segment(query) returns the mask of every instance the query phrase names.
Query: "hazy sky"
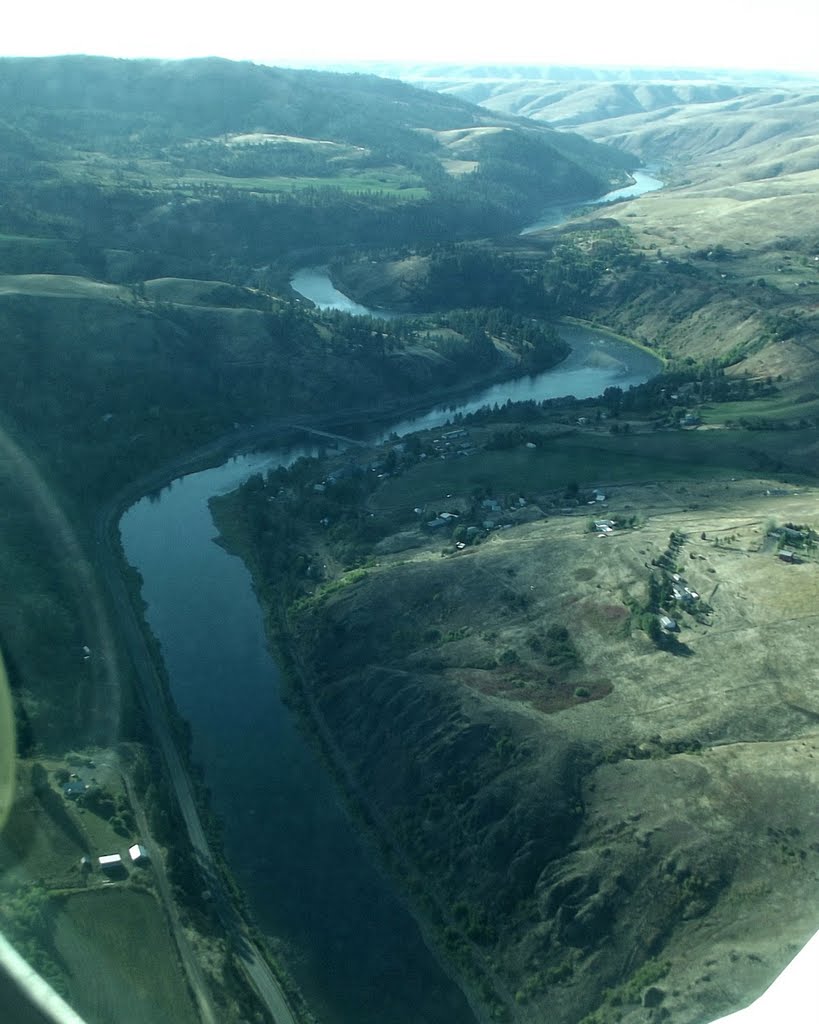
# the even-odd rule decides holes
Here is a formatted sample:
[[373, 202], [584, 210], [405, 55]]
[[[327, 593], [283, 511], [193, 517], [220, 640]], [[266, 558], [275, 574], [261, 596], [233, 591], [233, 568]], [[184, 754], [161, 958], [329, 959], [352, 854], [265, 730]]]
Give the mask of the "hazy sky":
[[128, 57], [148, 56], [172, 58], [211, 55], [269, 63], [321, 63], [362, 60], [547, 63], [614, 65], [759, 68], [819, 72], [819, 2], [815, 0], [651, 0], [497, 0], [487, 5], [478, 0], [392, 0], [220, 0], [140, 0], [135, 4], [115, 4], [110, 0], [45, 0], [19, 4], [4, 20], [0, 51], [8, 55], [91, 53]]

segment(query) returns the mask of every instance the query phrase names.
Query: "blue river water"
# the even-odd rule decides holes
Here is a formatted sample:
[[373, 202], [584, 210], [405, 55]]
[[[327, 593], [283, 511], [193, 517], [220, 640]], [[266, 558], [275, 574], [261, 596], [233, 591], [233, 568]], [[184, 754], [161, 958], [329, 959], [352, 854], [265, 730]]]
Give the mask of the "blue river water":
[[644, 194], [662, 189], [665, 185], [646, 168], [631, 171], [632, 183], [611, 191], [596, 199], [579, 204], [556, 204], [547, 208], [535, 222], [522, 230], [521, 235], [531, 234], [545, 228], [555, 227], [563, 222], [575, 211], [586, 211], [591, 208], [638, 197]]

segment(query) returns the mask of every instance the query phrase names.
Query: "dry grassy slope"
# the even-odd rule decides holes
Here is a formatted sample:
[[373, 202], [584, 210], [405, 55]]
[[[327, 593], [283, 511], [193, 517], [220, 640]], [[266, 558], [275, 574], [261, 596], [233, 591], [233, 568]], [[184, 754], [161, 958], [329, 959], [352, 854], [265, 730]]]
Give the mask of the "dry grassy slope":
[[[331, 597], [321, 611], [302, 620], [300, 635], [317, 674], [320, 707], [364, 790], [445, 903], [484, 907], [499, 938], [485, 946], [508, 992], [519, 994], [512, 1007], [514, 1020], [575, 1022], [597, 1006], [603, 989], [627, 980], [648, 956], [672, 961], [661, 987], [674, 1024], [687, 1024], [738, 1006], [758, 993], [816, 927], [815, 888], [819, 866], [819, 823], [814, 796], [819, 777], [815, 651], [818, 564], [783, 565], [764, 541], [769, 518], [818, 524], [814, 494], [767, 497], [765, 481], [726, 482], [614, 490], [611, 511], [640, 512], [648, 517], [642, 528], [602, 541], [585, 531], [585, 518], [559, 518], [504, 531], [476, 550], [442, 560], [439, 542], [383, 559], [366, 579]], [[665, 549], [671, 529], [688, 534], [680, 557], [687, 579], [714, 607], [709, 626], [680, 613], [686, 657], [656, 650], [641, 631], [627, 631], [627, 599], [644, 595], [648, 561]], [[567, 625], [583, 660], [576, 668], [555, 666], [528, 641], [554, 624]], [[575, 697], [575, 685], [600, 693], [608, 682], [614, 690], [600, 701]], [[550, 972], [564, 963], [570, 975], [559, 982]], [[626, 1020], [646, 1020], [645, 1012], [627, 1008]]]
[[478, 104], [500, 113], [524, 116], [547, 122], [555, 127], [578, 126], [640, 114], [644, 115], [674, 107], [693, 104], [709, 104], [736, 97], [746, 91], [741, 85], [723, 82], [701, 81], [667, 81], [625, 82], [621, 81], [551, 82], [541, 80], [489, 79], [440, 84], [438, 90]]
[[[674, 108], [584, 125], [589, 134], [668, 161], [670, 184], [666, 189], [606, 212], [630, 230], [638, 247], [650, 257], [680, 260], [695, 267], [706, 276], [661, 280], [660, 270], [643, 296], [623, 304], [613, 288], [609, 307], [613, 324], [640, 337], [657, 339], [670, 352], [699, 358], [726, 353], [749, 342], [758, 347], [769, 336], [765, 351], [740, 369], [804, 380], [814, 377], [817, 369], [815, 346], [819, 284], [819, 223], [812, 215], [819, 192], [819, 134], [816, 129], [819, 97], [807, 91], [788, 93], [755, 91], [734, 100]], [[795, 316], [802, 324], [795, 330], [777, 331], [776, 321]], [[708, 263], [701, 256], [721, 246], [729, 258]], [[788, 353], [778, 346], [788, 337]]]
[[586, 136], [674, 166], [713, 158], [716, 163], [742, 154], [744, 162], [769, 168], [765, 178], [779, 173], [816, 167], [816, 118], [819, 96], [812, 86], [766, 87], [713, 81], [667, 82], [558, 82], [499, 80], [491, 81], [440, 83], [438, 88], [503, 114], [516, 114], [577, 131]]
[[356, 296], [358, 301], [372, 308], [382, 308], [411, 311], [413, 307], [413, 292], [424, 283], [428, 275], [429, 259], [422, 256], [415, 255], [396, 259], [384, 259], [377, 262], [359, 260], [336, 264], [333, 269], [334, 281], [349, 294]]
[[710, 248], [718, 244], [740, 251], [762, 252], [779, 247], [787, 249], [792, 240], [805, 239], [815, 250], [817, 225], [805, 216], [812, 209], [819, 194], [819, 170], [765, 182], [741, 183], [734, 186], [706, 187], [688, 186], [642, 199], [613, 213], [648, 242], [655, 241], [664, 250], [682, 254], [684, 249]]
[[655, 243], [670, 253], [684, 255], [686, 251], [719, 244], [741, 251], [787, 250], [794, 239], [808, 247], [819, 245], [819, 224], [811, 215], [819, 187], [819, 94], [808, 88], [787, 90], [750, 89], [729, 99], [707, 102], [689, 102], [681, 96], [679, 104], [659, 106], [620, 116], [611, 108], [598, 120], [588, 111], [581, 114], [583, 134], [666, 164], [669, 188], [630, 203], [621, 217], [645, 244]]
[[695, 172], [700, 178], [717, 171], [727, 163], [740, 158], [748, 178], [774, 177], [779, 174], [812, 169], [817, 166], [816, 116], [819, 100], [814, 90], [796, 90], [792, 92], [777, 91], [752, 93], [719, 103], [690, 105], [587, 122], [583, 126], [583, 133], [597, 140], [623, 147], [625, 140], [646, 159], [668, 161], [674, 166], [684, 161], [688, 169], [696, 165], [701, 169]]
[[[819, 96], [815, 88], [744, 88], [724, 83], [589, 83], [575, 85], [500, 83], [480, 101], [492, 109], [499, 94], [508, 97], [504, 106], [528, 111], [529, 116], [554, 123], [570, 123], [584, 135], [664, 164], [672, 187], [661, 195], [648, 196], [630, 207], [641, 211], [649, 222], [656, 217], [666, 230], [673, 225], [679, 236], [678, 245], [712, 245], [723, 239], [759, 248], [785, 236], [803, 238], [811, 231], [816, 241], [817, 223], [808, 214], [814, 204], [819, 181]], [[508, 96], [519, 95], [517, 107]]]
[[[745, 362], [731, 372], [783, 376], [790, 382], [813, 382], [818, 368], [816, 340], [819, 318], [819, 233], [806, 212], [814, 207], [819, 191], [819, 172], [811, 172], [768, 183], [763, 182], [713, 189], [692, 186], [650, 195], [611, 211], [611, 215], [628, 228], [637, 247], [649, 258], [652, 274], [641, 294], [621, 297], [616, 273], [597, 284], [598, 318], [616, 329], [641, 340], [658, 342], [660, 348], [678, 356], [704, 359], [723, 356], [750, 345]], [[668, 258], [695, 270], [693, 274], [663, 272]], [[727, 251], [726, 259], [704, 258], [719, 247]]]

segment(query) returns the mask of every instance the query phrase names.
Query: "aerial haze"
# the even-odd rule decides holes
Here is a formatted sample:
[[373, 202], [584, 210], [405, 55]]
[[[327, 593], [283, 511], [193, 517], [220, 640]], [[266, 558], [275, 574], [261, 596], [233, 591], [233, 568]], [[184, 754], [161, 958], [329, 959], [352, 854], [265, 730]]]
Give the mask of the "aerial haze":
[[112, 17], [110, 7], [101, 0], [85, 0], [69, 5], [49, 0], [44, 4], [17, 10], [13, 24], [6, 26], [2, 50], [7, 55], [35, 56], [77, 53], [127, 57], [183, 58], [206, 55], [281, 65], [317, 66], [332, 62], [378, 60], [606, 65], [664, 67], [769, 69], [811, 73], [819, 71], [815, 42], [819, 35], [819, 9], [805, 0], [787, 0], [777, 4], [731, 0], [716, 4], [697, 0], [677, 9], [640, 0], [622, 6], [596, 0], [585, 4], [536, 7], [520, 0], [504, 5], [502, 16], [492, 8], [479, 9], [461, 0], [446, 5], [420, 0], [410, 6], [387, 8], [373, 0], [356, 0], [341, 6], [324, 0], [308, 5], [265, 6], [253, 0], [240, 0], [227, 11], [219, 5], [168, 4], [148, 0], [130, 17]]

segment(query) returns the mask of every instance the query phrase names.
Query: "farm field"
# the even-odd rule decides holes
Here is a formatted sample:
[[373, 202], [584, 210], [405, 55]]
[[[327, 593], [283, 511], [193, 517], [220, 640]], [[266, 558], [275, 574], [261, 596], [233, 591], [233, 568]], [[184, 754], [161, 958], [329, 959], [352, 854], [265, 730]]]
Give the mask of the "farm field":
[[90, 1024], [195, 1021], [177, 952], [163, 909], [155, 898], [152, 867], [130, 867], [112, 881], [95, 864], [100, 855], [119, 853], [128, 865], [128, 848], [138, 837], [118, 834], [109, 818], [64, 796], [60, 780], [70, 778], [75, 785], [87, 785], [116, 800], [122, 814], [125, 797], [114, 753], [94, 750], [95, 761], [74, 754], [65, 759], [22, 760], [18, 763], [16, 799], [0, 840], [0, 926], [8, 937], [21, 944], [29, 961], [60, 991]]
[[193, 1024], [197, 1020], [177, 960], [177, 955], [161, 910], [151, 894], [118, 888], [113, 885], [102, 891], [75, 894], [55, 902], [52, 921], [54, 948], [66, 971], [69, 996], [72, 1005], [92, 1024]]
[[763, 470], [775, 465], [792, 470], [795, 479], [815, 466], [815, 432], [809, 429], [790, 431], [788, 448], [784, 451], [780, 433], [739, 431], [635, 432], [629, 436], [579, 431], [553, 438], [546, 432], [535, 450], [519, 446], [509, 451], [480, 451], [469, 457], [421, 463], [400, 476], [387, 480], [370, 501], [373, 509], [384, 510], [405, 508], [447, 498], [450, 494], [488, 486], [499, 492], [516, 490], [524, 495], [564, 489], [572, 481], [588, 486], [605, 486], [621, 483], [650, 483], [660, 480], [700, 481]]

